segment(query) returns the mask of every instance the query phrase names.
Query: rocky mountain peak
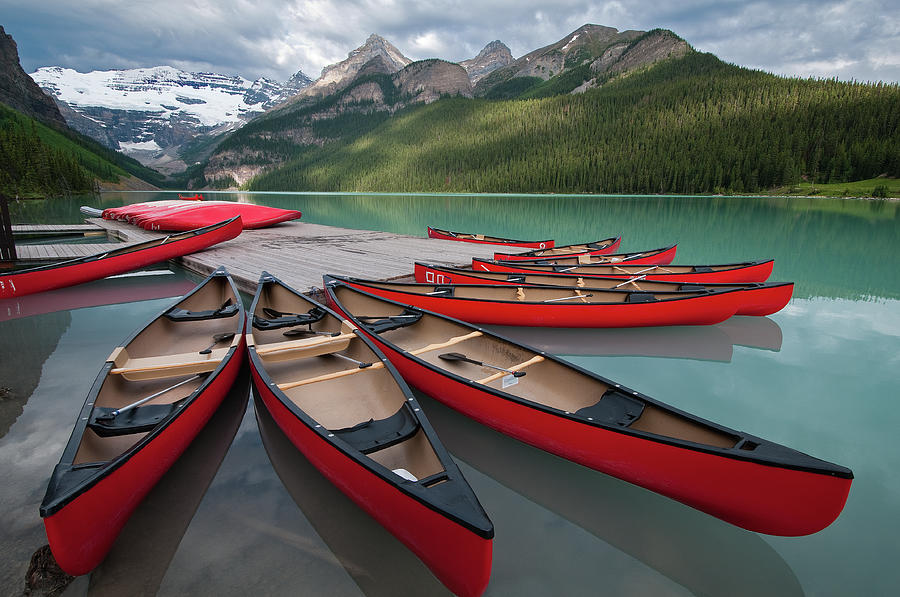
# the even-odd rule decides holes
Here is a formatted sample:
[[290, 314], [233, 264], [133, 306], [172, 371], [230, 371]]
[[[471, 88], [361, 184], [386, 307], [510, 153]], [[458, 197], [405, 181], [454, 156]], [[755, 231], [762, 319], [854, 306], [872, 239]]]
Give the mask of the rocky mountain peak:
[[466, 71], [469, 77], [470, 81], [473, 85], [479, 80], [496, 70], [511, 64], [514, 60], [508, 47], [502, 41], [496, 40], [487, 44], [479, 53], [476, 57], [461, 62], [460, 64]]
[[303, 94], [307, 96], [313, 95], [322, 96], [330, 94], [343, 89], [357, 77], [362, 69], [374, 59], [379, 58], [376, 62], [380, 66], [379, 70], [390, 74], [398, 71], [412, 62], [406, 57], [392, 44], [381, 36], [373, 33], [368, 38], [364, 44], [350, 52], [345, 60], [325, 67], [319, 79], [304, 90]]
[[0, 101], [16, 110], [57, 128], [66, 128], [66, 123], [53, 99], [44, 93], [41, 89], [21, 67], [16, 42], [8, 35], [0, 25]]

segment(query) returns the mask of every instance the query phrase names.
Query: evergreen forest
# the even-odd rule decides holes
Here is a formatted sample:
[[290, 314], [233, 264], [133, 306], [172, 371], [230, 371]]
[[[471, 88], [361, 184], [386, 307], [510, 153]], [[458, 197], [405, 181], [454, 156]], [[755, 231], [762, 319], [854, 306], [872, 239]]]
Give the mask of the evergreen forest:
[[[642, 194], [753, 193], [805, 182], [836, 183], [884, 176], [900, 177], [900, 85], [789, 78], [727, 64], [710, 54], [691, 52], [612, 80], [584, 93], [542, 97], [526, 84], [517, 96], [506, 87], [502, 99], [448, 97], [428, 105], [415, 105], [392, 113], [357, 114], [317, 125], [339, 139], [319, 146], [296, 144], [276, 134], [269, 137], [278, 147], [254, 147], [254, 155], [276, 154], [281, 165], [254, 178], [244, 186], [251, 190], [510, 192], [638, 193]], [[262, 125], [271, 130], [278, 118]], [[348, 127], [341, 136], [335, 127]]]
[[102, 146], [97, 142], [70, 130], [60, 130], [49, 127], [0, 103], [0, 192], [12, 197], [19, 196], [44, 196], [51, 197], [94, 192], [99, 180], [116, 182], [119, 178], [134, 174], [145, 180], [156, 182], [162, 181], [162, 175], [143, 166], [131, 158]]

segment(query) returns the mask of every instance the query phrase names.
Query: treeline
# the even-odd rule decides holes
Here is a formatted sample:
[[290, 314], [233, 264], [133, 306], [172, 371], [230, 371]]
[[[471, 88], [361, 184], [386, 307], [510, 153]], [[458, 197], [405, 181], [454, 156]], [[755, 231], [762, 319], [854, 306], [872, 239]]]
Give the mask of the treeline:
[[[96, 177], [86, 169], [75, 154], [45, 143], [40, 137], [38, 127], [42, 126], [31, 119], [19, 114], [0, 104], [0, 192], [10, 196], [34, 195], [61, 196], [94, 191]], [[98, 161], [98, 168], [104, 168]]]
[[706, 193], [757, 192], [806, 180], [817, 182], [844, 182], [883, 175], [900, 176], [900, 87], [895, 84], [870, 84], [784, 78], [723, 63], [712, 55], [692, 52], [681, 58], [669, 60], [582, 94], [498, 101], [448, 98], [427, 106], [413, 106], [384, 119], [373, 130], [319, 147], [285, 147], [288, 162], [252, 180], [247, 187], [253, 190], [653, 193]]

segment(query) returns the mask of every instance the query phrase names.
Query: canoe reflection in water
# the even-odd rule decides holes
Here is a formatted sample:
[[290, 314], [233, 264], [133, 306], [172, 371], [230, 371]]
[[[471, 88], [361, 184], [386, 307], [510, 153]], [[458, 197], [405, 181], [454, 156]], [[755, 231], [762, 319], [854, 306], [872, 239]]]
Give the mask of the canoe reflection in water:
[[263, 444], [273, 467], [290, 495], [345, 569], [368, 597], [393, 597], [401, 595], [452, 595], [418, 558], [395, 537], [339, 490], [315, 468], [282, 432], [261, 400], [254, 400], [256, 418]]
[[684, 326], [594, 329], [580, 328], [545, 328], [502, 326], [481, 326], [486, 329], [547, 352], [560, 355], [581, 356], [638, 356], [688, 359], [710, 361], [731, 362], [734, 345], [770, 351], [780, 351], [782, 343], [782, 332], [778, 323], [767, 317], [734, 316], [721, 323], [708, 326]]
[[[527, 499], [555, 513], [617, 549], [637, 559], [697, 595], [758, 596], [762, 595], [799, 596], [805, 594], [793, 571], [779, 554], [758, 534], [738, 528], [651, 492], [555, 456], [497, 432], [414, 390], [445, 445], [455, 457]], [[614, 562], [604, 569], [604, 560], [597, 560], [596, 578], [618, 573]], [[503, 528], [498, 526], [498, 539], [503, 535]]]
[[249, 395], [249, 367], [245, 362], [231, 390], [213, 416], [187, 449], [144, 499], [121, 532], [103, 562], [87, 576], [78, 578], [76, 582], [88, 584], [76, 593], [94, 596], [156, 595], [170, 563], [193, 517], [233, 440], [247, 407]]

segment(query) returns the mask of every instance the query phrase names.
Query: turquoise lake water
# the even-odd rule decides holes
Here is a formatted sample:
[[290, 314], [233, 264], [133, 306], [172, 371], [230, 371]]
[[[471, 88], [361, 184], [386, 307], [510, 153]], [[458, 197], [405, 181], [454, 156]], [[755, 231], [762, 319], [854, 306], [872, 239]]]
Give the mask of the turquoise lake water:
[[[622, 251], [634, 251], [678, 243], [677, 263], [712, 264], [771, 257], [777, 260], [772, 280], [794, 280], [796, 293], [787, 308], [767, 318], [737, 317], [716, 326], [614, 330], [501, 329], [504, 333], [555, 353], [679, 408], [851, 468], [856, 475], [845, 510], [830, 527], [808, 537], [784, 538], [750, 533], [647, 491], [549, 455], [479, 425], [424, 397], [426, 412], [495, 523], [494, 564], [487, 595], [885, 595], [900, 592], [897, 533], [900, 528], [900, 405], [900, 203], [826, 199], [534, 196], [266, 194], [233, 193], [208, 195], [301, 210], [306, 222], [425, 236], [425, 226], [519, 238], [554, 238], [562, 244], [623, 235]], [[267, 417], [236, 391], [207, 432], [152, 494], [107, 561], [90, 576], [77, 579], [66, 594], [221, 594], [434, 595], [446, 592], [411, 554], [310, 468]], [[187, 273], [159, 268], [145, 275], [106, 280], [0, 304], [0, 452], [0, 527], [0, 594], [21, 594], [30, 555], [47, 542], [37, 509], [85, 395], [106, 356], [124, 338], [198, 280]], [[78, 223], [78, 199], [44, 205], [29, 201], [11, 207], [15, 223]], [[174, 193], [109, 193], [93, 204], [100, 206], [174, 197]]]

